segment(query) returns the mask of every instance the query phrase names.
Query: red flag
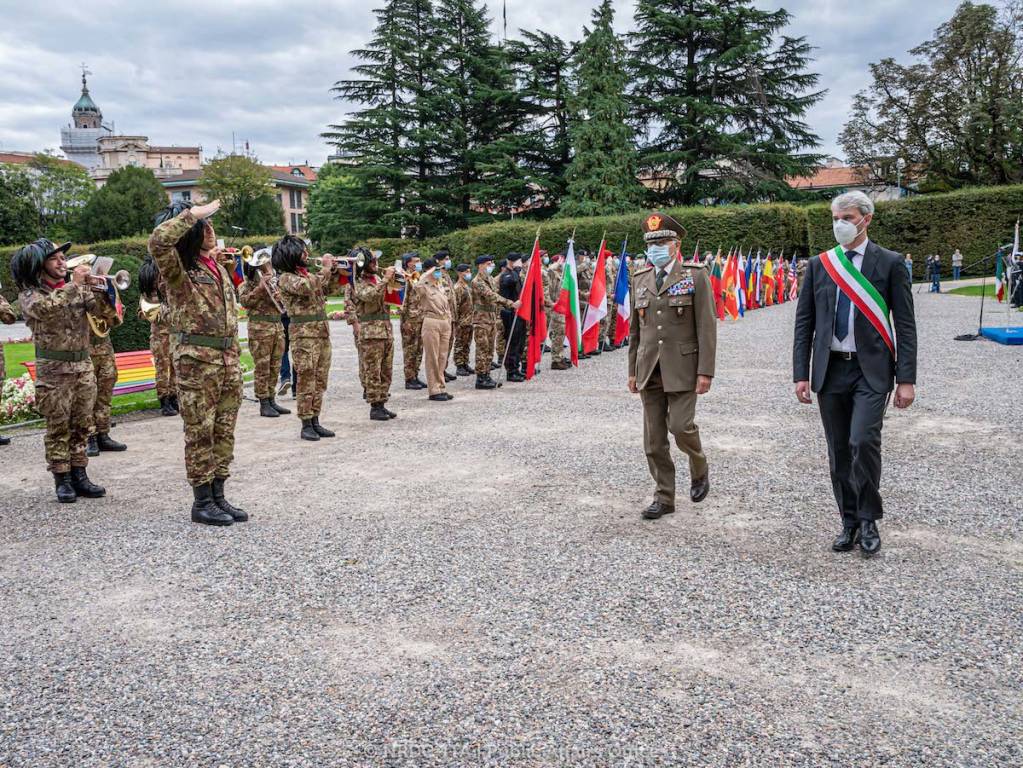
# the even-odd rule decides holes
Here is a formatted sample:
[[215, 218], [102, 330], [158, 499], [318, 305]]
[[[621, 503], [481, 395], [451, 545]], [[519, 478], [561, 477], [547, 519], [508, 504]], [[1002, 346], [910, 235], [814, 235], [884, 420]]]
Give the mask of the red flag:
[[584, 353], [590, 353], [596, 350], [600, 341], [600, 323], [607, 314], [606, 306], [607, 296], [606, 273], [606, 260], [611, 255], [605, 246], [605, 241], [601, 241], [594, 276], [590, 287], [588, 306], [584, 318], [582, 339]]
[[544, 340], [547, 335], [547, 324], [544, 306], [544, 290], [541, 269], [541, 260], [538, 235], [533, 247], [528, 270], [520, 296], [521, 304], [517, 312], [518, 317], [528, 325], [528, 332], [526, 354], [526, 380], [531, 379], [542, 356]]
[[724, 320], [725, 314], [724, 303], [722, 299], [722, 275], [720, 259], [719, 257], [715, 259], [710, 278], [714, 297], [716, 313], [719, 320]]
[[739, 311], [739, 306], [737, 292], [738, 272], [737, 268], [738, 258], [735, 253], [730, 253], [727, 260], [724, 268], [723, 285], [723, 305], [725, 312], [734, 320], [738, 319]]

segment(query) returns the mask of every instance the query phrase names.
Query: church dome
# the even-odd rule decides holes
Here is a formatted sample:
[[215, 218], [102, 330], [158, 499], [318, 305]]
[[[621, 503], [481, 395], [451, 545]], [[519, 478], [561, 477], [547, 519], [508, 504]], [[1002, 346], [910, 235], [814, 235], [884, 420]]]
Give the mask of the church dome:
[[73, 107], [73, 112], [83, 112], [100, 113], [99, 108], [91, 98], [87, 88], [83, 87], [82, 93], [79, 99]]

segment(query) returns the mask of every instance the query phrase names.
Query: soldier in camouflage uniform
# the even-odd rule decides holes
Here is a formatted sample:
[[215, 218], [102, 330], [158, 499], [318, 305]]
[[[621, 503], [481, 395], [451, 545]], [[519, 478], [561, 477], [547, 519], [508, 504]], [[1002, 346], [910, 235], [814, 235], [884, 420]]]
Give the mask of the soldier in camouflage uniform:
[[284, 333], [279, 310], [270, 294], [271, 286], [266, 271], [243, 263], [244, 281], [239, 288], [239, 302], [248, 312], [248, 340], [254, 366], [254, 394], [260, 405], [260, 416], [273, 418], [290, 414], [290, 410], [275, 403], [275, 390], [284, 350]]
[[364, 372], [361, 360], [362, 348], [359, 339], [361, 325], [355, 309], [354, 287], [354, 283], [350, 281], [345, 283], [342, 290], [342, 294], [344, 302], [344, 309], [343, 316], [346, 323], [352, 328], [353, 336], [353, 341], [356, 349], [358, 366], [358, 372], [361, 386], [365, 397], [366, 383], [363, 377]]
[[494, 279], [491, 275], [494, 265], [492, 256], [483, 255], [476, 258], [477, 271], [471, 283], [473, 306], [473, 329], [476, 352], [475, 357], [476, 389], [494, 389], [497, 385], [490, 376], [491, 367], [495, 351], [494, 347], [497, 328], [500, 324], [499, 307], [517, 308], [521, 302], [512, 302], [499, 295], [497, 291]]
[[235, 424], [242, 397], [242, 388], [235, 288], [225, 268], [217, 262], [216, 234], [208, 220], [219, 208], [218, 199], [192, 209], [188, 203], [174, 203], [156, 215], [156, 227], [149, 240], [149, 249], [164, 280], [171, 323], [171, 351], [184, 427], [186, 476], [193, 489], [192, 522], [222, 526], [248, 520], [248, 514], [228, 502], [223, 492], [233, 458]]
[[275, 244], [273, 250], [273, 266], [280, 273], [279, 283], [282, 297], [290, 319], [290, 340], [292, 361], [297, 373], [297, 388], [296, 395], [298, 416], [302, 423], [300, 438], [312, 441], [325, 437], [334, 437], [335, 433], [319, 424], [319, 416], [322, 409], [323, 395], [327, 387], [332, 356], [331, 342], [326, 312], [326, 296], [338, 288], [339, 270], [333, 255], [325, 254], [322, 260], [322, 270], [317, 275], [308, 272], [308, 252], [304, 241], [292, 235], [287, 235]]
[[149, 302], [160, 305], [148, 314], [143, 313], [140, 305], [139, 316], [150, 323], [150, 339], [149, 346], [154, 362], [156, 391], [163, 416], [178, 416], [178, 401], [176, 391], [176, 384], [170, 349], [170, 323], [169, 310], [166, 300], [166, 288], [157, 266], [148, 252], [139, 269], [139, 294]]
[[[0, 322], [7, 324], [13, 324], [17, 318], [13, 309], [3, 296], [0, 296]], [[0, 342], [0, 387], [1, 389], [6, 378], [6, 373], [2, 342]], [[0, 435], [0, 446], [6, 445], [10, 444], [10, 438]]]
[[427, 388], [427, 385], [417, 377], [422, 361], [422, 344], [421, 340], [422, 318], [414, 302], [414, 286], [420, 274], [421, 262], [417, 251], [402, 255], [403, 270], [406, 278], [404, 298], [400, 313], [400, 329], [402, 340], [403, 366], [406, 389], [415, 390]]
[[364, 387], [364, 398], [370, 405], [370, 420], [385, 421], [396, 418], [397, 414], [386, 408], [392, 380], [394, 343], [393, 329], [390, 317], [390, 305], [386, 302], [388, 287], [395, 273], [394, 267], [389, 267], [380, 274], [378, 256], [372, 253], [366, 260], [362, 268], [357, 268], [357, 278], [352, 286], [353, 310], [359, 322], [359, 348], [360, 378]]
[[564, 359], [564, 348], [566, 328], [564, 315], [552, 310], [560, 295], [564, 265], [564, 254], [556, 254], [553, 258], [550, 268], [550, 278], [547, 297], [552, 309], [549, 315], [549, 333], [552, 361], [551, 366], [552, 370], [567, 370], [571, 368], [571, 364]]
[[614, 351], [618, 348], [614, 341], [615, 320], [617, 309], [614, 303], [614, 296], [615, 282], [620, 264], [617, 256], [609, 254], [606, 263], [606, 314], [601, 324], [601, 341], [604, 351]]
[[469, 366], [473, 331], [473, 303], [470, 285], [471, 269], [468, 264], [459, 264], [456, 268], [458, 278], [453, 291], [455, 301], [454, 324], [455, 328], [454, 357], [457, 376], [465, 376], [472, 375], [473, 371]]
[[24, 318], [32, 333], [35, 346], [37, 408], [46, 420], [45, 451], [48, 469], [54, 476], [57, 499], [63, 503], [74, 502], [78, 497], [97, 498], [105, 495], [105, 489], [91, 482], [87, 474], [86, 444], [91, 427], [96, 388], [93, 366], [89, 356], [89, 327], [87, 313], [112, 323], [118, 318], [104, 291], [92, 289], [85, 283], [90, 268], [85, 264], [74, 269], [70, 283], [65, 283], [66, 269], [65, 254], [71, 243], [56, 246], [48, 240], [40, 239], [16, 251], [11, 261], [12, 274], [20, 291], [19, 302]]
[[[99, 455], [100, 451], [110, 451], [117, 452], [126, 450], [126, 445], [109, 437], [111, 422], [111, 408], [113, 392], [118, 377], [115, 354], [109, 334], [100, 337], [90, 329], [90, 345], [89, 350], [95, 374], [97, 391], [93, 412], [92, 430], [87, 443], [87, 453], [90, 457]], [[119, 319], [115, 325], [120, 325]]]

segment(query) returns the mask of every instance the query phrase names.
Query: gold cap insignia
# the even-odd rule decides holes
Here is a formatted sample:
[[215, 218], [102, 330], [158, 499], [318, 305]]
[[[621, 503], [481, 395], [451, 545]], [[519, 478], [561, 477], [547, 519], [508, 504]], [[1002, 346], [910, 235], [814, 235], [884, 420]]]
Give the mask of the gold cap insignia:
[[649, 216], [647, 220], [647, 225], [648, 231], [655, 231], [659, 230], [662, 220], [661, 216], [654, 214]]

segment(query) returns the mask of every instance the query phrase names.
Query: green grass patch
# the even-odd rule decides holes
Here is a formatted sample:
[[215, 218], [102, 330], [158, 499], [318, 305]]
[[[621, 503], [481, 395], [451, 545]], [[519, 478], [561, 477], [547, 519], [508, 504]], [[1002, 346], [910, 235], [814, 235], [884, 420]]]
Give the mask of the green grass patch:
[[952, 289], [948, 293], [956, 295], [970, 296], [979, 297], [983, 294], [990, 298], [995, 298], [995, 288], [993, 284], [989, 283], [985, 285], [976, 285], [964, 286]]

